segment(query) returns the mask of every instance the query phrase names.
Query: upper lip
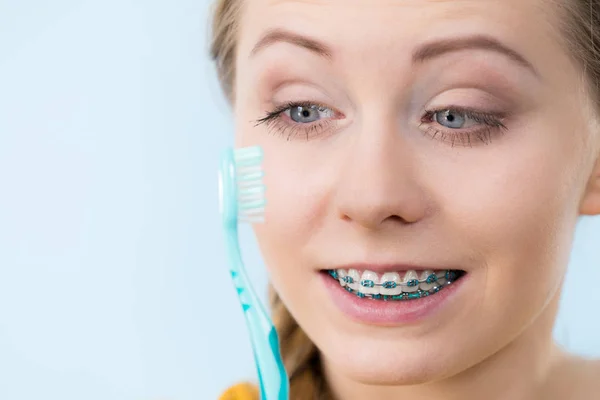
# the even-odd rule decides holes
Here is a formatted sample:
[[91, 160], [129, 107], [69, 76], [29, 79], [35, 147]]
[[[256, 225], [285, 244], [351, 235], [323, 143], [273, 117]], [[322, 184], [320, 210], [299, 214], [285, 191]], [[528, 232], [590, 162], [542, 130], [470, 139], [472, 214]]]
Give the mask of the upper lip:
[[450, 268], [446, 266], [433, 266], [406, 264], [389, 264], [391, 263], [383, 264], [359, 263], [351, 264], [337, 266], [329, 269], [342, 269], [346, 270], [353, 269], [362, 271], [367, 270], [380, 273], [399, 271], [407, 271], [409, 270], [420, 271], [428, 270], [435, 271], [453, 269], [459, 269], [457, 268]]

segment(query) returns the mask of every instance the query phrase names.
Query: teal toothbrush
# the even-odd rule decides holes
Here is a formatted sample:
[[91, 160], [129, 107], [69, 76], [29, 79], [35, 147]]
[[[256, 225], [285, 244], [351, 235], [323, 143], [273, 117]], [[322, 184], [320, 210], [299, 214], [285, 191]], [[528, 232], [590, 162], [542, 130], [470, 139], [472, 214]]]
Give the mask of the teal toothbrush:
[[262, 167], [263, 153], [261, 148], [257, 146], [235, 149], [227, 149], [222, 155], [219, 176], [219, 200], [232, 281], [236, 289], [250, 335], [260, 386], [261, 400], [289, 400], [289, 380], [281, 357], [277, 332], [265, 308], [254, 290], [245, 270], [241, 255], [238, 238], [238, 222], [253, 223], [264, 222], [265, 190]]

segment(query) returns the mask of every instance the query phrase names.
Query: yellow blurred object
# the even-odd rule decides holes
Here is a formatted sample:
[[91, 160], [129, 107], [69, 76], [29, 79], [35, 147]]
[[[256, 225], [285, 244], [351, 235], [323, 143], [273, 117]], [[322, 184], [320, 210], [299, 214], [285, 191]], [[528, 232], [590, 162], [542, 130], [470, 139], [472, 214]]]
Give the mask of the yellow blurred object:
[[251, 384], [247, 383], [242, 383], [234, 386], [225, 391], [223, 395], [218, 400], [260, 400], [260, 395], [257, 387]]

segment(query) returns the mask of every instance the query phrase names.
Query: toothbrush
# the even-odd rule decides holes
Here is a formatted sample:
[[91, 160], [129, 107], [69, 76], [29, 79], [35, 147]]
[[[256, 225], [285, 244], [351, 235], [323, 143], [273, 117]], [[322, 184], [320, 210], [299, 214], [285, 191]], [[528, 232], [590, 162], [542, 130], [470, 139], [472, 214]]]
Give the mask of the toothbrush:
[[238, 222], [255, 223], [264, 222], [265, 190], [262, 167], [263, 153], [261, 146], [234, 149], [228, 148], [222, 155], [219, 176], [219, 190], [220, 210], [226, 238], [226, 243], [232, 281], [236, 289], [250, 335], [260, 387], [261, 400], [289, 400], [289, 380], [281, 357], [277, 332], [269, 316], [251, 284], [244, 267], [238, 242]]

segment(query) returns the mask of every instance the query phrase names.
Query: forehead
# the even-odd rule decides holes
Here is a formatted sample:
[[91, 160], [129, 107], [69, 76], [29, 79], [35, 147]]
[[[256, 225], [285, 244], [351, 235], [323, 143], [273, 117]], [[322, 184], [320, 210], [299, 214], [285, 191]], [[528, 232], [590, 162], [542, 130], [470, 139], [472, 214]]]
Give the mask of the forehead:
[[[551, 4], [558, 0], [243, 0], [246, 14], [254, 19], [265, 20], [260, 16], [268, 18], [278, 15], [294, 18], [310, 18], [316, 20], [329, 20], [336, 21], [341, 19], [354, 18], [362, 20], [371, 19], [393, 22], [399, 17], [404, 17], [403, 20], [413, 20], [431, 16], [440, 17], [452, 20], [463, 20], [475, 17], [484, 17], [489, 20], [499, 16], [498, 14], [512, 18], [541, 16], [545, 14]], [[364, 27], [354, 26], [358, 31]]]
[[244, 0], [238, 49], [241, 55], [249, 55], [254, 45], [267, 30], [277, 28], [285, 28], [308, 36], [321, 38], [325, 41], [334, 45], [338, 53], [353, 57], [366, 57], [388, 51], [402, 52], [418, 42], [447, 37], [483, 33], [497, 37], [505, 43], [514, 45], [533, 55], [545, 53], [552, 41], [558, 42], [556, 16], [549, 0]]

